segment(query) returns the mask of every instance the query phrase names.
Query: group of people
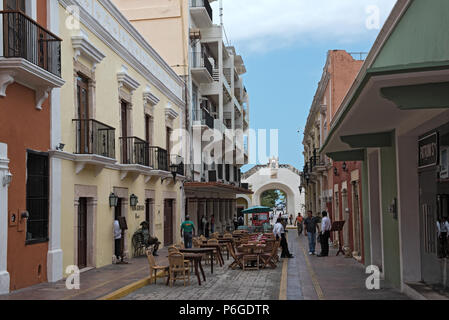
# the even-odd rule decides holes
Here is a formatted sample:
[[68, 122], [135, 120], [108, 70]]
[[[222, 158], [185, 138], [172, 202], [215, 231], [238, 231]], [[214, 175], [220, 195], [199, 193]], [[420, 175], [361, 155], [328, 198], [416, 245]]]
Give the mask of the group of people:
[[[329, 244], [330, 234], [332, 227], [330, 219], [326, 211], [322, 211], [322, 218], [314, 217], [312, 211], [308, 211], [307, 217], [304, 219], [300, 213], [294, 222], [297, 226], [299, 236], [304, 231], [305, 236], [308, 237], [309, 247], [309, 255], [315, 255], [317, 236], [321, 245], [321, 252], [317, 257], [327, 257], [329, 254]], [[273, 232], [277, 239], [281, 241], [282, 254], [281, 255], [282, 258], [293, 258], [293, 255], [289, 252], [286, 234], [287, 231], [285, 221], [283, 224], [282, 218], [279, 217], [273, 229]], [[290, 224], [292, 224], [292, 219], [290, 219]]]

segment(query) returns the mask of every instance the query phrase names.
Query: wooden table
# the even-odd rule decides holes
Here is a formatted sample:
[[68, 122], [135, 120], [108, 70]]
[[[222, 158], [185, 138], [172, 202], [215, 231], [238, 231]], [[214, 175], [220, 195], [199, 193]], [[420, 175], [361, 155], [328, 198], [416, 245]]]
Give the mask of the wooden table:
[[202, 243], [201, 248], [212, 248], [216, 250], [217, 252], [217, 257], [220, 265], [222, 268], [224, 264], [224, 260], [221, 253], [221, 245], [219, 244], [203, 244]]
[[179, 251], [184, 254], [210, 254], [211, 266], [211, 272], [213, 275], [213, 263], [214, 249], [212, 248], [192, 248], [190, 249], [180, 249]]
[[[232, 246], [234, 242], [234, 239], [228, 238], [219, 238], [218, 240], [219, 244], [225, 244], [230, 243]], [[229, 260], [230, 256], [229, 252], [227, 250], [227, 260]], [[208, 241], [206, 239], [204, 242], [203, 240], [203, 244], [207, 244]]]
[[201, 278], [199, 273], [199, 269], [200, 270], [203, 277], [204, 281], [206, 281], [206, 279], [204, 271], [202, 267], [201, 261], [203, 256], [200, 254], [188, 253], [184, 253], [184, 257], [185, 259], [193, 262], [194, 263], [195, 273], [197, 277], [199, 286], [201, 286]]

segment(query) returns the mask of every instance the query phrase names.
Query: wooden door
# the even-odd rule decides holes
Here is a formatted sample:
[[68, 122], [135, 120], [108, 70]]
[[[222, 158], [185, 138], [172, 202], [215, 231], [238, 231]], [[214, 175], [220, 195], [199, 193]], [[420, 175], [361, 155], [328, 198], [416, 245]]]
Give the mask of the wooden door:
[[7, 11], [20, 11], [24, 13], [26, 12], [25, 0], [4, 0], [4, 10]]
[[122, 146], [122, 153], [123, 161], [124, 165], [129, 163], [128, 154], [129, 156], [128, 147], [128, 143], [129, 143], [127, 139], [128, 137], [128, 123], [127, 106], [126, 102], [122, 101], [121, 106], [121, 126]]
[[[27, 41], [28, 33], [26, 29], [25, 21], [19, 14], [15, 13], [10, 13], [5, 15], [3, 21], [5, 33], [4, 31], [4, 44], [7, 46], [4, 51], [6, 56], [11, 57], [17, 57], [28, 58], [27, 47]], [[25, 14], [26, 13], [25, 0], [4, 0], [3, 5], [4, 11], [19, 11]]]
[[79, 269], [83, 269], [83, 268], [87, 267], [87, 198], [80, 198], [79, 202], [78, 213], [78, 265]]
[[164, 246], [168, 246], [173, 244], [173, 200], [165, 200], [164, 207]]
[[88, 81], [84, 78], [78, 75], [77, 80], [77, 95], [78, 113], [79, 123], [78, 134], [79, 148], [78, 152], [81, 154], [89, 154], [91, 150], [89, 141], [90, 133], [89, 116], [88, 93]]

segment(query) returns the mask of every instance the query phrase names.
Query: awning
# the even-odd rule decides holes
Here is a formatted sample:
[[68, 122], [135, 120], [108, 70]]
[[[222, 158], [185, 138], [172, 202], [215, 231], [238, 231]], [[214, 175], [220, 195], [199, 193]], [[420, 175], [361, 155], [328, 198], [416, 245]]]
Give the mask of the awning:
[[254, 194], [251, 190], [217, 182], [189, 182], [184, 184], [186, 191], [209, 192], [224, 193], [245, 194]]
[[243, 214], [263, 213], [269, 213], [272, 209], [268, 207], [262, 206], [256, 206], [242, 211]]

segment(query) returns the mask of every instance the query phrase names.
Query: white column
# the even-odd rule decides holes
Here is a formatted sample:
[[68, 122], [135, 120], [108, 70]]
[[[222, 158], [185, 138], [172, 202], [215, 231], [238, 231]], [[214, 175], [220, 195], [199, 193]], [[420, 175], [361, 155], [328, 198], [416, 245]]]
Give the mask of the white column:
[[10, 283], [10, 278], [9, 274], [7, 270], [7, 254], [8, 226], [8, 187], [4, 179], [9, 171], [8, 166], [9, 161], [7, 158], [7, 145], [0, 142], [0, 294], [4, 294], [9, 293]]
[[[50, 162], [50, 208], [49, 231], [49, 250], [47, 256], [47, 276], [49, 282], [55, 282], [63, 278], [63, 253], [61, 247], [61, 194], [62, 184], [61, 180], [62, 174], [62, 165], [61, 160], [51, 157]], [[60, 105], [60, 89], [53, 89], [51, 93], [51, 149], [55, 149], [56, 145], [62, 143]], [[57, 35], [59, 34], [59, 1], [47, 0], [48, 16], [48, 27], [50, 31]]]

